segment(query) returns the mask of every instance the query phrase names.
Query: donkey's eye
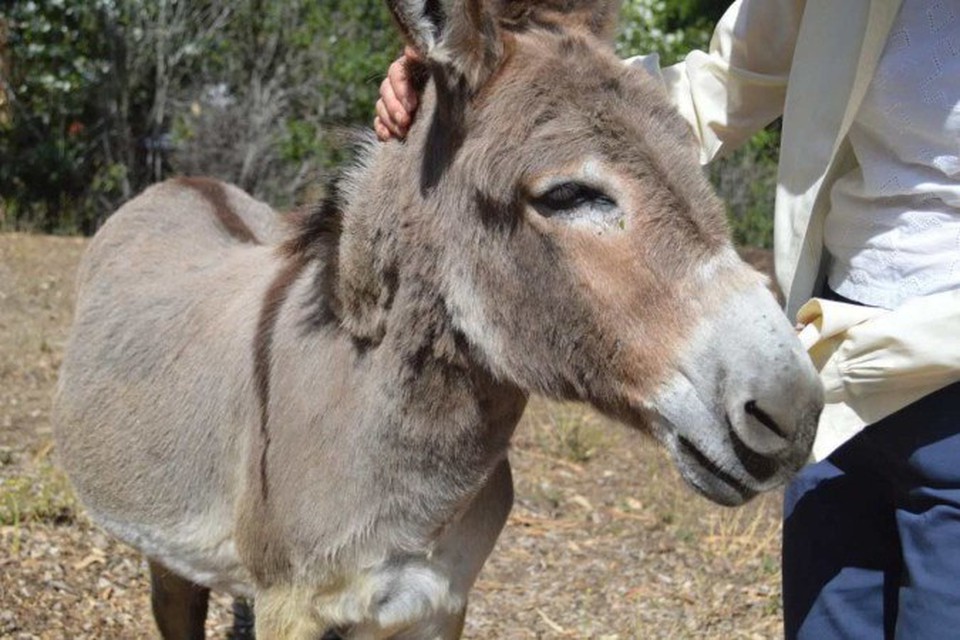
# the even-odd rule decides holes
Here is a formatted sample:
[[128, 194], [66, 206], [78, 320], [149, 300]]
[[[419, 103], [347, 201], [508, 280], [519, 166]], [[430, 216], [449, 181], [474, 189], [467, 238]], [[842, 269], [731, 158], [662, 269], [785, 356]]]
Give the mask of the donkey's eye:
[[617, 205], [613, 199], [598, 189], [581, 183], [573, 182], [565, 182], [554, 187], [533, 199], [532, 203], [540, 214], [548, 217], [556, 215], [572, 214], [575, 210], [584, 209], [607, 211], [615, 209]]

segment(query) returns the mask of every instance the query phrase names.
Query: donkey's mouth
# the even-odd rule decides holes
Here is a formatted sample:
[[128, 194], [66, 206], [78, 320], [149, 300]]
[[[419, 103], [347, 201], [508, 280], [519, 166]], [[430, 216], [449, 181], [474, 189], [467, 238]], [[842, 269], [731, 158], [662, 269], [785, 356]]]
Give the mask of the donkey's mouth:
[[759, 492], [723, 469], [700, 450], [687, 438], [678, 436], [674, 450], [678, 468], [685, 480], [695, 489], [709, 499], [724, 506], [738, 506], [750, 500]]
[[729, 421], [701, 401], [694, 388], [684, 377], [677, 383], [666, 388], [657, 401], [648, 403], [636, 412], [644, 416], [654, 435], [670, 453], [674, 463], [684, 479], [690, 486], [710, 500], [725, 506], [735, 506], [745, 503], [758, 493], [771, 487], [775, 480], [779, 466], [775, 460], [751, 451], [736, 438]]

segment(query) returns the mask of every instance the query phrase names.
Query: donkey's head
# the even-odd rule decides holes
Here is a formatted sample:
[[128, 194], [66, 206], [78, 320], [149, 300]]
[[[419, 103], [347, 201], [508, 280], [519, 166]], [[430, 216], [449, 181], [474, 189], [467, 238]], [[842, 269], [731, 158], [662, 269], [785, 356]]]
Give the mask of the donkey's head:
[[[372, 170], [382, 196], [355, 194], [371, 214], [345, 223], [345, 239], [363, 247], [389, 241], [392, 258], [375, 260], [374, 277], [358, 277], [360, 298], [373, 307], [393, 298], [381, 289], [410, 276], [438, 290], [452, 329], [465, 338], [473, 356], [499, 378], [548, 396], [584, 400], [629, 423], [649, 428], [671, 453], [684, 477], [701, 492], [720, 503], [735, 504], [778, 484], [807, 459], [822, 399], [817, 376], [761, 276], [745, 265], [731, 248], [724, 210], [699, 168], [692, 134], [654, 81], [615, 58], [609, 39], [615, 25], [617, 3], [610, 0], [412, 0], [388, 2], [408, 41], [422, 53], [427, 86], [420, 115], [406, 142], [382, 147]], [[386, 314], [354, 304], [358, 330], [376, 333]]]

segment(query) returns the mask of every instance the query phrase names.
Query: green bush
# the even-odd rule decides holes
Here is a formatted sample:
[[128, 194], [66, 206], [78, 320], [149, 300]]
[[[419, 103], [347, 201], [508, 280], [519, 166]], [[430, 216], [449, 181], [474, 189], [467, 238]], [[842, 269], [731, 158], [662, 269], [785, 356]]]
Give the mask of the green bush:
[[101, 2], [77, 3], [51, 2], [13, 2], [0, 16], [0, 30], [5, 32], [10, 71], [0, 81], [13, 114], [0, 122], [0, 189], [9, 218], [16, 227], [35, 228], [46, 231], [73, 231], [89, 228], [95, 216], [96, 193], [91, 193], [92, 178], [107, 167], [95, 151], [101, 131], [93, 124], [95, 117], [93, 99], [103, 88], [109, 70], [103, 63], [107, 45], [100, 29]]
[[771, 248], [773, 240], [773, 218], [780, 134], [779, 121], [756, 135], [745, 145], [729, 156], [716, 161], [708, 168], [710, 177], [721, 198], [726, 204], [734, 240], [738, 245]]
[[296, 191], [332, 161], [330, 129], [370, 121], [379, 80], [400, 46], [383, 0], [289, 0], [281, 3], [258, 0], [96, 0], [81, 2], [31, 0], [3, 6], [0, 21], [0, 54], [10, 66], [0, 79], [0, 90], [11, 111], [0, 119], [0, 196], [4, 227], [49, 232], [91, 232], [119, 203], [156, 181], [175, 173], [204, 173], [230, 180], [281, 206], [296, 198]]

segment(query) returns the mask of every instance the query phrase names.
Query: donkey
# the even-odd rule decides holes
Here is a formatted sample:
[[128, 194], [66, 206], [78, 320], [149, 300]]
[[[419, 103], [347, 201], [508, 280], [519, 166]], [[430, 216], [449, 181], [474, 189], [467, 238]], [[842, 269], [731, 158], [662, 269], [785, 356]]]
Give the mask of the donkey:
[[290, 222], [236, 188], [208, 179], [175, 179], [153, 187], [123, 206], [94, 237], [80, 267], [76, 317], [61, 373], [54, 419], [59, 455], [92, 519], [149, 558], [156, 621], [164, 638], [201, 638], [209, 588], [254, 598], [258, 638], [345, 638], [448, 639], [461, 636], [468, 593], [512, 508], [512, 484], [506, 451], [529, 394], [584, 401], [629, 425], [648, 430], [668, 449], [686, 481], [711, 500], [733, 506], [784, 482], [808, 457], [823, 396], [815, 373], [764, 281], [733, 252], [722, 207], [698, 167], [691, 133], [652, 81], [618, 61], [610, 44], [618, 6], [611, 0], [483, 1], [389, 0], [403, 36], [422, 53], [423, 111], [405, 143], [368, 140], [327, 201]]

